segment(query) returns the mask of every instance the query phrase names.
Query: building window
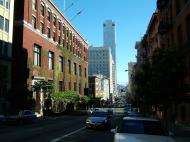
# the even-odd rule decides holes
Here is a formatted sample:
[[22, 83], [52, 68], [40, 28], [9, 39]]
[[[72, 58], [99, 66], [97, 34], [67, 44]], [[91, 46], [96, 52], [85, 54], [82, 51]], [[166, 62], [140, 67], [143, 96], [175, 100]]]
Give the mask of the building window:
[[59, 71], [62, 72], [63, 72], [63, 57], [59, 56]]
[[32, 16], [32, 26], [35, 30], [36, 28], [36, 17], [34, 16]]
[[10, 7], [10, 0], [6, 0], [6, 6], [5, 4], [6, 9], [9, 9]]
[[85, 67], [85, 77], [87, 77], [87, 69]]
[[42, 21], [40, 24], [40, 30], [43, 35], [44, 33], [44, 23]]
[[0, 29], [3, 30], [4, 24], [4, 17], [0, 15]]
[[62, 30], [64, 36], [65, 34], [65, 26], [63, 24]]
[[41, 16], [44, 16], [44, 11], [45, 13], [44, 9], [44, 5], [45, 4], [41, 3], [40, 8], [40, 12]]
[[69, 84], [69, 90], [71, 90], [71, 82], [69, 82], [68, 86]]
[[51, 16], [51, 10], [48, 9], [47, 16], [48, 21], [50, 22]]
[[77, 91], [77, 84], [78, 83], [74, 82], [74, 91]]
[[9, 32], [9, 20], [5, 18], [5, 31], [8, 32]]
[[79, 65], [79, 75], [82, 76], [82, 72], [81, 65]]
[[53, 70], [54, 68], [54, 53], [50, 51], [49, 50], [48, 57], [48, 65], [49, 69]]
[[54, 15], [53, 20], [53, 25], [56, 26], [56, 17]]
[[34, 65], [37, 66], [41, 66], [41, 47], [40, 46], [35, 44], [34, 47]]
[[60, 22], [59, 20], [58, 25], [59, 30], [61, 30], [61, 20]]
[[53, 32], [53, 39], [54, 43], [56, 40], [55, 36], [56, 38], [55, 33], [55, 32]]
[[50, 35], [50, 28], [48, 26], [47, 31], [48, 38], [52, 37]]
[[66, 36], [69, 37], [69, 30], [67, 28], [66, 32]]
[[64, 85], [63, 81], [59, 81], [59, 91], [64, 91]]
[[68, 60], [68, 69], [70, 75], [71, 73], [71, 62], [72, 61]]
[[67, 49], [69, 49], [69, 45], [67, 41], [66, 45]]
[[37, 4], [36, 0], [32, 0], [32, 9], [35, 10], [36, 10]]
[[77, 65], [78, 64], [74, 63], [74, 74], [77, 75]]
[[182, 32], [183, 34], [182, 30], [182, 26], [180, 24], [177, 29], [177, 35], [178, 41], [178, 45], [179, 47], [180, 43], [183, 43], [183, 37]]
[[190, 41], [190, 13], [186, 18], [186, 27], [187, 39], [189, 43]]
[[68, 39], [72, 40], [72, 32], [70, 32], [70, 38]]
[[4, 6], [4, 0], [0, 0], [0, 5]]
[[79, 83], [79, 93], [81, 94], [82, 93], [81, 90], [81, 83]]

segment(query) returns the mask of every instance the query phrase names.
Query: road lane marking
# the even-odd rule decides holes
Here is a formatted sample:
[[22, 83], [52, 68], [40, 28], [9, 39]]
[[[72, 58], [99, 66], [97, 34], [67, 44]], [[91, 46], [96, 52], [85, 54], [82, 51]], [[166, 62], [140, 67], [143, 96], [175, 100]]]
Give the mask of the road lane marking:
[[79, 129], [64, 135], [60, 137], [54, 139], [49, 142], [57, 142], [64, 138], [74, 134], [86, 128], [84, 127], [83, 127]]

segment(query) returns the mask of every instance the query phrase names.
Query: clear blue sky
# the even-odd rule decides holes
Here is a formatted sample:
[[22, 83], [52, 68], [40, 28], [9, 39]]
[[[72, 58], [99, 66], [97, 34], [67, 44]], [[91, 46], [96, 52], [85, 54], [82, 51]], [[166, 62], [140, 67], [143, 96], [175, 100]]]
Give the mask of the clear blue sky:
[[[65, 6], [67, 9], [73, 2], [73, 4], [64, 14], [67, 18], [69, 20], [74, 19], [71, 21], [71, 22], [78, 32], [82, 35], [84, 39], [88, 40], [89, 45], [98, 46], [103, 46], [103, 21], [110, 19], [114, 21], [116, 25], [116, 42], [117, 50], [116, 48], [117, 60], [117, 76], [118, 84], [126, 84], [128, 81], [128, 73], [124, 71], [128, 68], [128, 61], [136, 61], [136, 57], [135, 42], [140, 40], [146, 31], [149, 22], [152, 15], [156, 8], [156, 0], [65, 0], [66, 5]], [[64, 9], [64, 0], [53, 0], [60, 10], [63, 11]], [[77, 16], [73, 19], [74, 16], [83, 9], [82, 13]]]

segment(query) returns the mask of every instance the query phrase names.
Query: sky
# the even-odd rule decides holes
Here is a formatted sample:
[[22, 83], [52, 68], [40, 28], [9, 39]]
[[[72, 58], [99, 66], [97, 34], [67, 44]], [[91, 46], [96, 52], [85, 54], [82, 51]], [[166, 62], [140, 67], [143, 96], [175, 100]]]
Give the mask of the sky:
[[[128, 62], [133, 61], [131, 62], [136, 62], [136, 56], [135, 43], [141, 39], [145, 33], [151, 17], [156, 8], [156, 0], [64, 0], [53, 0], [53, 1], [60, 11], [64, 12], [63, 13], [85, 40], [87, 40], [89, 45], [98, 46], [103, 46], [103, 23], [107, 20], [114, 20], [116, 27], [116, 52], [117, 60], [116, 58], [117, 70], [117, 80], [118, 84], [126, 85], [128, 81], [128, 73], [124, 71], [128, 69]], [[80, 14], [76, 14], [80, 12]]]

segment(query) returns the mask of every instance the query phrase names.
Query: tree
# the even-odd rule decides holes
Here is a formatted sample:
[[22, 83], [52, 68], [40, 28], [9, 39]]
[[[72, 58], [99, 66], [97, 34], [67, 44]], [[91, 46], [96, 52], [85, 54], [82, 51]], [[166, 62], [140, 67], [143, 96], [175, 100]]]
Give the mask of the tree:
[[[52, 98], [54, 102], [54, 104], [57, 110], [55, 111], [61, 112], [65, 111], [65, 109], [70, 112], [71, 111], [77, 110], [76, 109], [76, 107], [80, 100], [80, 94], [77, 92], [68, 90], [68, 91], [61, 92], [57, 92], [53, 94], [52, 93]], [[58, 107], [59, 106], [61, 107]]]
[[183, 98], [183, 95], [187, 93], [188, 89], [185, 80], [186, 75], [187, 77], [186, 59], [187, 61], [187, 48], [183, 47], [179, 47], [181, 48], [162, 48], [155, 50], [155, 51], [152, 57], [152, 65], [151, 69], [152, 69], [151, 81], [152, 95], [154, 95], [154, 103], [163, 104], [166, 108], [171, 101], [175, 102]]
[[176, 48], [172, 47], [174, 48], [159, 48], [154, 51], [152, 55], [151, 60], [146, 60], [140, 67], [140, 68], [136, 70], [133, 80], [135, 85], [136, 99], [137, 100], [141, 103], [141, 106], [146, 105], [148, 105], [150, 109], [152, 105], [153, 106], [162, 106], [162, 109], [167, 110], [170, 104], [173, 103], [177, 103], [184, 99], [184, 95], [188, 92], [189, 89], [185, 81], [185, 77], [187, 76], [187, 61], [189, 50], [188, 52], [189, 49], [185, 47], [180, 47]]

